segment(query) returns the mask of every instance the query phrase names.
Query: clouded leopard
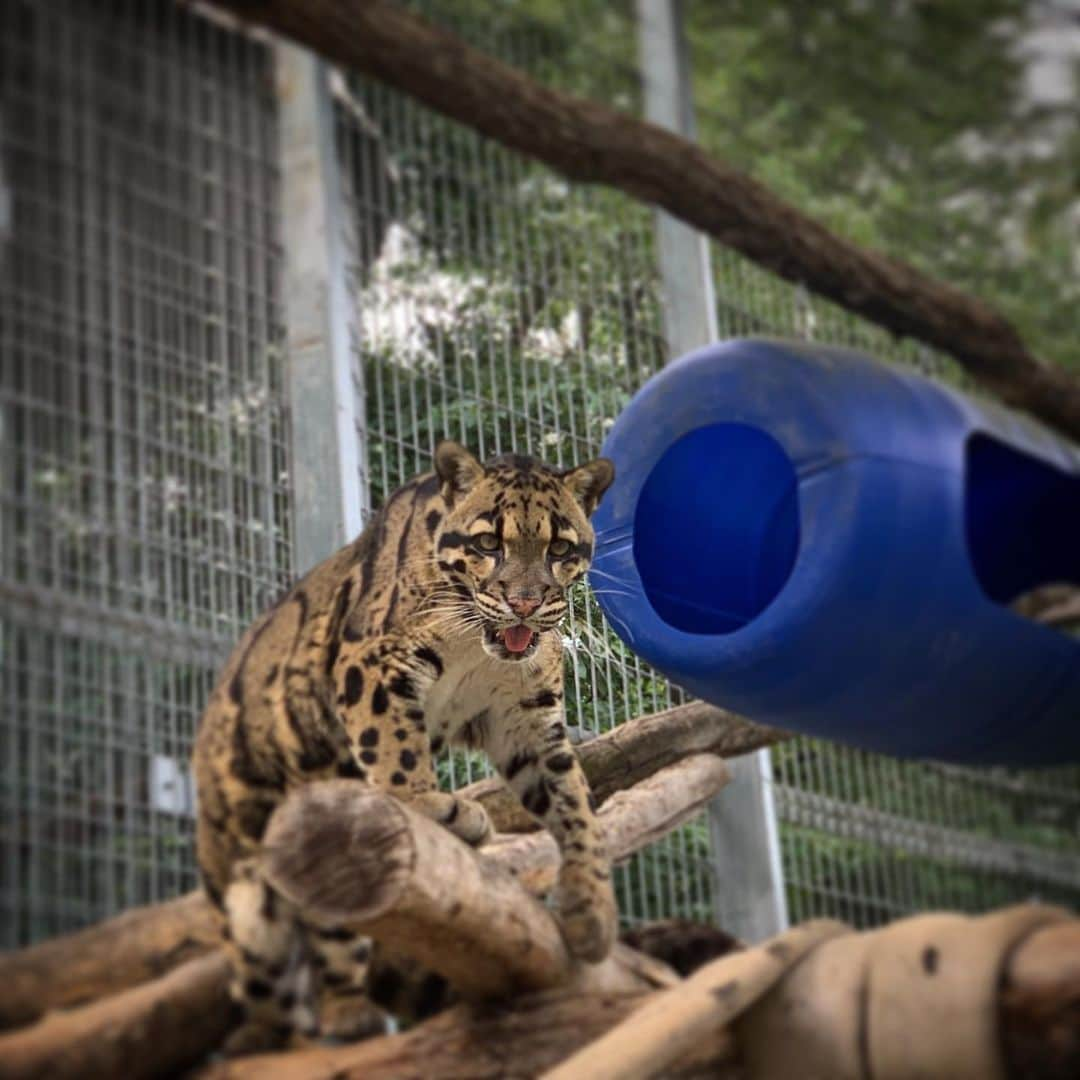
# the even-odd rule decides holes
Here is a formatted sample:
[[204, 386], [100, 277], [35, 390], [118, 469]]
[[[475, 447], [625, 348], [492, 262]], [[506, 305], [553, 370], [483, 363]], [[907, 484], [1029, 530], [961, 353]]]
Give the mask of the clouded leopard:
[[194, 750], [199, 800], [198, 857], [205, 889], [224, 914], [234, 971], [233, 993], [247, 1015], [234, 1047], [251, 1048], [280, 1042], [292, 1028], [316, 1029], [317, 1001], [362, 991], [369, 946], [346, 928], [308, 925], [259, 876], [259, 841], [272, 810], [296, 786], [328, 777], [350, 777], [388, 790], [474, 845], [484, 841], [492, 827], [480, 804], [438, 790], [432, 759], [447, 743], [483, 749], [527, 810], [553, 833], [563, 854], [556, 898], [568, 947], [580, 958], [597, 962], [612, 946], [616, 916], [609, 869], [586, 781], [566, 736], [563, 707], [562, 646], [557, 626], [567, 610], [565, 591], [590, 565], [594, 535], [588, 519], [615, 474], [605, 458], [562, 473], [526, 456], [506, 455], [482, 465], [460, 445], [443, 441], [435, 452], [435, 471], [418, 477], [395, 492], [358, 539], [312, 570], [250, 628], [227, 663], [203, 717]]

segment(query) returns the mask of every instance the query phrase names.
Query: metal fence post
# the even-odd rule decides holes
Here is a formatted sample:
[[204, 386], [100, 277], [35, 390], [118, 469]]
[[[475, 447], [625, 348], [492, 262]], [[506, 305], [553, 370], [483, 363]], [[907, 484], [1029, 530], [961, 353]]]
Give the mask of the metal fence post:
[[[788, 921], [783, 884], [778, 831], [771, 784], [771, 764], [768, 750], [732, 761], [733, 782], [708, 808], [716, 919], [726, 930], [751, 943], [784, 930]], [[676, 357], [717, 339], [716, 303], [708, 242], [704, 236], [662, 211], [657, 211], [656, 222], [660, 267], [664, 296], [664, 325], [670, 357]], [[694, 134], [693, 103], [681, 0], [637, 0], [646, 117], [652, 122], [690, 137]]]
[[362, 441], [357, 436], [363, 411], [362, 384], [355, 371], [349, 329], [348, 277], [344, 247], [344, 212], [335, 139], [335, 118], [327, 65], [305, 50], [281, 44], [277, 56], [281, 133], [283, 229], [286, 268], [287, 356], [291, 411], [292, 472], [295, 568], [300, 575], [360, 532], [368, 500]]

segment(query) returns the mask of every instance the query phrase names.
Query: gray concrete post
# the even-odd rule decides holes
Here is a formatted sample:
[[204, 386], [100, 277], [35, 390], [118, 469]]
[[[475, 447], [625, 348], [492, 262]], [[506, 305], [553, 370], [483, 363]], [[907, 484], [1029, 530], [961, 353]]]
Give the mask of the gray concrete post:
[[362, 388], [354, 375], [349, 332], [349, 308], [343, 236], [343, 207], [335, 142], [334, 105], [330, 91], [327, 65], [305, 50], [282, 44], [277, 52], [278, 90], [280, 104], [284, 248], [286, 265], [287, 353], [291, 422], [295, 569], [302, 574], [360, 532], [367, 500], [362, 442], [357, 436], [363, 408]]

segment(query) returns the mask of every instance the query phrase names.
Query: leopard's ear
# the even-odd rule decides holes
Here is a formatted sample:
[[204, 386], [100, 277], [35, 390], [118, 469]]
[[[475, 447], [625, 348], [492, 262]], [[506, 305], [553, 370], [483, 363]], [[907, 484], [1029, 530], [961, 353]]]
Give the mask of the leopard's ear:
[[610, 487], [615, 477], [615, 468], [613, 462], [605, 458], [599, 458], [562, 474], [562, 480], [589, 517], [594, 512], [606, 490]]
[[435, 468], [442, 485], [442, 495], [447, 505], [452, 506], [455, 500], [466, 493], [483, 475], [483, 467], [471, 453], [459, 444], [451, 440], [443, 440], [437, 446], [435, 452]]

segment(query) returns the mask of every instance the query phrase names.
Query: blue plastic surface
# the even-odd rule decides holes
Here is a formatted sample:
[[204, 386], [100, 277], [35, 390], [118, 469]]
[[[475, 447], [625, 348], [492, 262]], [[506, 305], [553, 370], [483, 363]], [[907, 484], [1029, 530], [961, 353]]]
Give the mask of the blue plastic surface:
[[683, 688], [753, 719], [890, 753], [972, 763], [1053, 764], [1080, 759], [1080, 641], [1016, 614], [1006, 606], [1017, 594], [1044, 582], [1080, 582], [1080, 450], [1025, 418], [844, 349], [762, 340], [741, 340], [710, 347], [676, 361], [647, 383], [618, 418], [603, 448], [618, 472], [596, 515], [597, 543], [591, 582], [612, 625], [628, 645]]

